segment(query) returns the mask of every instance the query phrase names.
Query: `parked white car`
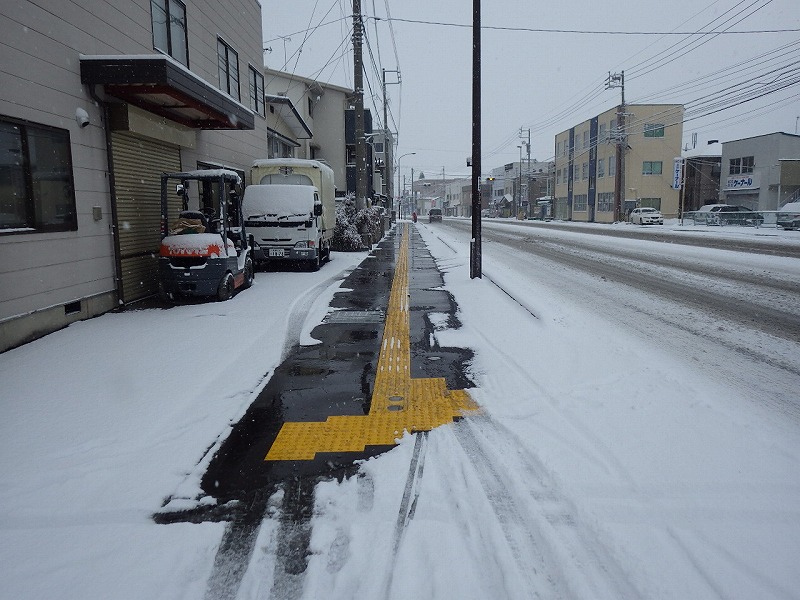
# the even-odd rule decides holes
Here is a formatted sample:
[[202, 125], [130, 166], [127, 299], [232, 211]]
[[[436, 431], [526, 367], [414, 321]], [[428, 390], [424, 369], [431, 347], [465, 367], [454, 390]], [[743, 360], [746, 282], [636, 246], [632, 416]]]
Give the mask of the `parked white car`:
[[635, 208], [630, 214], [629, 221], [634, 224], [644, 225], [649, 224], [663, 224], [663, 217], [661, 213], [654, 208], [646, 207], [639, 208]]

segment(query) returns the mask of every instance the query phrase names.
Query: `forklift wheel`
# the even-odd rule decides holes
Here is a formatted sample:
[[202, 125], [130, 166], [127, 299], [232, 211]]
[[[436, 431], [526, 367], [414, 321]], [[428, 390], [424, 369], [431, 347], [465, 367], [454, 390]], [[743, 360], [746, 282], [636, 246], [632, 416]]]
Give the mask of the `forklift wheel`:
[[252, 260], [248, 258], [245, 263], [244, 274], [244, 282], [242, 286], [243, 290], [244, 289], [250, 288], [254, 280], [254, 266]]
[[221, 280], [218, 288], [217, 297], [219, 301], [226, 301], [231, 298], [234, 290], [234, 281], [233, 277], [231, 273], [226, 273]]

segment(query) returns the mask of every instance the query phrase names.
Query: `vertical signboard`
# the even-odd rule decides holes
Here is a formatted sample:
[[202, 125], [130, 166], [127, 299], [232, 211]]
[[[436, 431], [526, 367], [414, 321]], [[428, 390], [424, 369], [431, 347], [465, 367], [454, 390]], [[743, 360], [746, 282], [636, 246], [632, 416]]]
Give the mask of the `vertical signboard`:
[[682, 188], [683, 159], [679, 157], [674, 158], [673, 177], [672, 188], [678, 190]]

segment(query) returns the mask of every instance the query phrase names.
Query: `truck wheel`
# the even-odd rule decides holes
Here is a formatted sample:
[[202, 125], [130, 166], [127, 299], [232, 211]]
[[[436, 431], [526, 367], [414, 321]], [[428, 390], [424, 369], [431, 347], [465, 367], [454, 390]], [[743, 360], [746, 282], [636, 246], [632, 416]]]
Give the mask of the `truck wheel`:
[[217, 297], [219, 301], [226, 301], [231, 298], [234, 290], [234, 281], [233, 277], [230, 273], [226, 273], [221, 280], [219, 286], [218, 285]]
[[316, 257], [307, 262], [311, 271], [317, 271], [320, 269], [321, 263], [321, 258], [319, 252]]
[[254, 266], [252, 261], [248, 258], [245, 263], [244, 274], [244, 282], [242, 286], [243, 290], [244, 289], [250, 288], [254, 280]]

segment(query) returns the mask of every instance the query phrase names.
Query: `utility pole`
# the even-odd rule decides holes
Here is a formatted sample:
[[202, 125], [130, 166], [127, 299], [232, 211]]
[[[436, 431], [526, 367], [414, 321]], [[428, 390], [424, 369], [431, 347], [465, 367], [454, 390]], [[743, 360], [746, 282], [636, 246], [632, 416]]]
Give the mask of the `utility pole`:
[[481, 165], [481, 7], [480, 0], [473, 0], [473, 66], [472, 107], [472, 154], [471, 158], [472, 170], [472, 237], [470, 247], [470, 279], [482, 278], [481, 251], [481, 187], [480, 183]]
[[527, 168], [526, 173], [527, 173], [525, 190], [526, 192], [526, 197], [528, 201], [528, 208], [526, 217], [530, 217], [531, 205], [530, 191], [531, 185], [531, 158], [530, 154], [531, 136], [531, 132], [530, 128], [526, 130], [521, 127], [520, 130], [520, 139], [524, 141], [523, 133], [527, 131], [527, 141], [526, 145], [527, 151]]
[[361, 0], [353, 0], [353, 32], [354, 66], [355, 118], [355, 128], [356, 192], [356, 208], [360, 210], [366, 207], [367, 188], [366, 165], [366, 156], [364, 124], [363, 81], [363, 65], [362, 54], [363, 24], [361, 12]]
[[[444, 208], [444, 205], [447, 198], [446, 190], [445, 173], [445, 168], [443, 165], [442, 170], [442, 197], [441, 201], [442, 205], [442, 208]], [[446, 210], [442, 213], [445, 214]], [[448, 204], [448, 210], [449, 208], [449, 202]]]
[[416, 198], [414, 188], [414, 169], [412, 166], [411, 171], [411, 207], [412, 212], [416, 212], [417, 209], [416, 204]]
[[617, 172], [615, 180], [615, 201], [614, 220], [618, 222], [622, 220], [622, 198], [625, 188], [625, 155], [627, 148], [627, 137], [625, 134], [625, 94], [624, 71], [620, 73], [609, 74], [606, 84], [606, 89], [621, 88], [621, 103], [618, 108], [617, 113], [617, 131], [614, 132], [616, 144], [616, 164]]
[[397, 73], [397, 81], [387, 83], [389, 84], [401, 84], [401, 74], [399, 70], [390, 70], [382, 69], [383, 116], [384, 136], [384, 179], [386, 187], [385, 192], [388, 199], [393, 199], [393, 174], [389, 177], [389, 165], [393, 164], [394, 149], [393, 148], [394, 140], [390, 140], [390, 130], [388, 122], [388, 103], [386, 87], [387, 86], [386, 73]]

